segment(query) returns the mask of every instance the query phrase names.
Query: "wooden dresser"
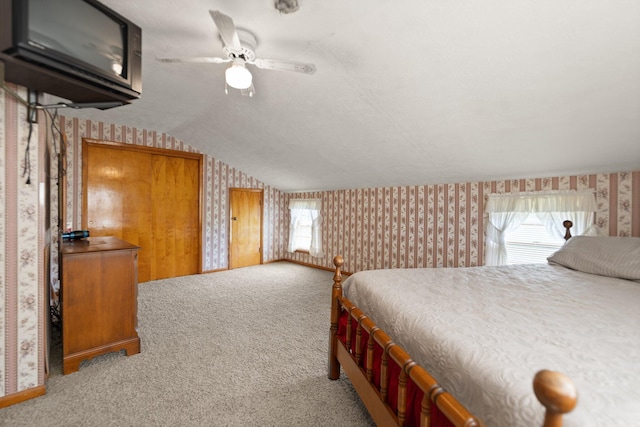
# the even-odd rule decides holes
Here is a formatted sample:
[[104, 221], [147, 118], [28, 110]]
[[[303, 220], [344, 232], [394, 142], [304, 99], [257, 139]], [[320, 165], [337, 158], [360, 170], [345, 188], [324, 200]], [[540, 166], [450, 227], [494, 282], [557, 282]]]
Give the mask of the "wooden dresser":
[[63, 375], [77, 371], [81, 362], [103, 354], [124, 349], [129, 356], [140, 352], [140, 341], [137, 331], [137, 246], [114, 237], [90, 237], [92, 238], [64, 241], [61, 250], [61, 307], [63, 354]]

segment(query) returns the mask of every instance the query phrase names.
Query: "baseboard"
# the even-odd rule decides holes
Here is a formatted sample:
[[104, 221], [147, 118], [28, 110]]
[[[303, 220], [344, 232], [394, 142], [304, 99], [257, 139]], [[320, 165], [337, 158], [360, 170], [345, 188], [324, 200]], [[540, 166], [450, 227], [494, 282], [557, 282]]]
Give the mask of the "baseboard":
[[12, 394], [6, 396], [0, 397], [0, 408], [6, 407], [26, 401], [46, 394], [46, 385], [42, 385]]
[[[330, 268], [316, 265], [300, 261], [288, 259], [281, 259], [276, 261], [282, 261], [294, 263], [308, 267], [314, 268], [322, 270], [331, 272], [335, 272], [335, 268]], [[342, 271], [341, 272], [343, 276], [348, 276], [352, 274], [353, 273]]]
[[224, 271], [228, 271], [230, 269], [228, 268], [220, 268], [222, 269], [218, 269], [202, 271], [201, 275], [202, 274], [206, 274], [220, 272]]
[[[312, 264], [300, 261], [283, 258], [279, 259], [263, 262], [263, 264], [268, 264], [278, 262], [287, 262], [294, 263], [308, 267], [322, 270], [326, 271], [335, 272], [335, 268], [330, 268], [322, 266]], [[219, 269], [203, 271], [202, 274], [214, 273], [224, 271], [228, 271], [230, 268], [223, 268]], [[351, 275], [353, 273], [342, 271], [342, 275], [347, 276]]]

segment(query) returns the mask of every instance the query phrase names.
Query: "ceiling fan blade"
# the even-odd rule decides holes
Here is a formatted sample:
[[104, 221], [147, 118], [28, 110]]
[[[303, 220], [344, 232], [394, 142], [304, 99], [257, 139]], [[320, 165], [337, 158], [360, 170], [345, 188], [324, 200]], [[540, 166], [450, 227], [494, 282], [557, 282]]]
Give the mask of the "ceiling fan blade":
[[281, 71], [290, 71], [303, 73], [308, 74], [313, 74], [317, 69], [316, 65], [307, 63], [301, 63], [290, 61], [267, 59], [256, 59], [253, 61], [248, 62], [255, 65], [257, 68], [266, 69]]
[[216, 26], [225, 45], [231, 50], [239, 52], [242, 48], [240, 42], [240, 40], [233, 21], [229, 16], [225, 15], [218, 11], [210, 10], [210, 14]]
[[229, 62], [232, 60], [228, 58], [210, 57], [158, 57], [155, 59], [161, 62], [176, 63], [222, 63]]

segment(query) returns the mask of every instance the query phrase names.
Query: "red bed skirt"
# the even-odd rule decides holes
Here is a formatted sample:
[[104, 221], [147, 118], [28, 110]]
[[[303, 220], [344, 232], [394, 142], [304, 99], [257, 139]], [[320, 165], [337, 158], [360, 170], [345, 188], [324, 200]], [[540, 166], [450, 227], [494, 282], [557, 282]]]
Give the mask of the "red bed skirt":
[[[408, 427], [420, 427], [421, 402], [424, 394], [420, 388], [416, 386], [412, 380], [408, 378], [406, 387], [407, 407], [405, 412], [406, 416], [404, 425]], [[389, 359], [388, 369], [389, 379], [387, 402], [397, 415], [398, 393], [398, 380], [400, 371], [400, 367], [391, 359]], [[373, 354], [373, 381], [378, 390], [380, 390], [381, 364], [383, 349], [375, 342]], [[434, 404], [431, 410], [431, 426], [434, 427], [455, 427], [441, 412]], [[350, 315], [343, 309], [339, 322], [337, 335], [339, 340], [346, 346], [346, 341], [347, 321]], [[361, 349], [362, 361], [360, 366], [363, 370], [367, 363], [367, 344], [369, 336], [367, 332], [362, 330]], [[357, 321], [352, 318], [352, 324], [353, 338], [351, 342], [351, 353], [356, 355], [356, 347], [355, 332], [357, 325]]]

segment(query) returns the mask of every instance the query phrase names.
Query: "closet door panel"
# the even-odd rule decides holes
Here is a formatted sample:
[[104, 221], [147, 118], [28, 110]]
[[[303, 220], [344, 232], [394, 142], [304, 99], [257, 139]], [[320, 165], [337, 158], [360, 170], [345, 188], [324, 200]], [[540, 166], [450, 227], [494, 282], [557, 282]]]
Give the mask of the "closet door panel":
[[83, 148], [83, 228], [90, 231], [91, 236], [114, 236], [140, 247], [138, 261], [138, 277], [140, 282], [199, 273], [201, 268], [200, 209], [200, 159], [188, 153], [191, 157], [182, 157], [176, 153], [164, 154], [163, 150], [128, 146], [112, 143], [86, 142]]

